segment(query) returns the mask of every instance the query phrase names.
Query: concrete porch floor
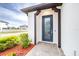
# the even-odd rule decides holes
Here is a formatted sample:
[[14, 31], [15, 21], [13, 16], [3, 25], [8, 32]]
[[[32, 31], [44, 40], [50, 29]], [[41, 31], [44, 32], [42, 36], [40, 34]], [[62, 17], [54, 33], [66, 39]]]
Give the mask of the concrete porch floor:
[[56, 44], [49, 43], [41, 42], [37, 44], [26, 56], [64, 56], [64, 54], [62, 50], [63, 49], [59, 49]]

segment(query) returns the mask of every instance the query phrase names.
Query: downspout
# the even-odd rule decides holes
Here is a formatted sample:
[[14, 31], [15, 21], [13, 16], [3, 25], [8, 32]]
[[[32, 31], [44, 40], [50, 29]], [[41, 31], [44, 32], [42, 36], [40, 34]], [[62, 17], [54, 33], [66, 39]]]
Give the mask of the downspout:
[[61, 48], [61, 9], [58, 9], [58, 47]]
[[36, 14], [34, 14], [34, 43], [36, 46]]

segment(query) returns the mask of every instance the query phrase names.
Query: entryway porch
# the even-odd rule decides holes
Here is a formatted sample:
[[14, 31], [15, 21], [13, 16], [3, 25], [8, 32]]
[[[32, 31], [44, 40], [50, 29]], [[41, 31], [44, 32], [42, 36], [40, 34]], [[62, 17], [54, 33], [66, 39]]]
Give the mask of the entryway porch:
[[39, 43], [25, 56], [64, 56], [64, 54], [62, 50], [62, 49], [57, 47], [57, 44], [52, 43], [40, 42]]

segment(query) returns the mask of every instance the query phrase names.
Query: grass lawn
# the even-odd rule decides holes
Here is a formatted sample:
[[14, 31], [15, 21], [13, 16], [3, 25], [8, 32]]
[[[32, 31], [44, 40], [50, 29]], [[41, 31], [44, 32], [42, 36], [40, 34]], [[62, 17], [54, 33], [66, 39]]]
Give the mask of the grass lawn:
[[7, 32], [0, 32], [0, 34], [3, 34], [14, 33], [26, 32], [27, 31], [9, 31]]

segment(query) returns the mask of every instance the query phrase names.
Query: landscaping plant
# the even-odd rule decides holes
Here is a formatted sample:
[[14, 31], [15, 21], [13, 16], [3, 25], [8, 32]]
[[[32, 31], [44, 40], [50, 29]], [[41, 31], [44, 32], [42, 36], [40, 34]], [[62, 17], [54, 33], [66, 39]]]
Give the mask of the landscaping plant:
[[16, 53], [13, 52], [12, 54], [12, 52], [6, 55], [7, 56], [16, 56]]
[[28, 34], [24, 33], [22, 34], [20, 34], [21, 44], [23, 48], [27, 48], [30, 44], [31, 43], [31, 39], [28, 38]]
[[12, 56], [16, 56], [16, 53], [13, 53]]
[[0, 52], [1, 52], [5, 50], [13, 47], [17, 45], [17, 44], [21, 44], [23, 48], [27, 48], [30, 44], [31, 43], [31, 39], [29, 37], [28, 39], [28, 34], [27, 33], [23, 33], [18, 36], [8, 36], [0, 38]]
[[0, 52], [1, 52], [7, 49], [6, 44], [0, 43]]
[[17, 46], [17, 42], [16, 39], [17, 41], [17, 36], [6, 36], [8, 37], [4, 37], [0, 38], [0, 51], [3, 51], [9, 48], [11, 48], [15, 46], [16, 44]]

